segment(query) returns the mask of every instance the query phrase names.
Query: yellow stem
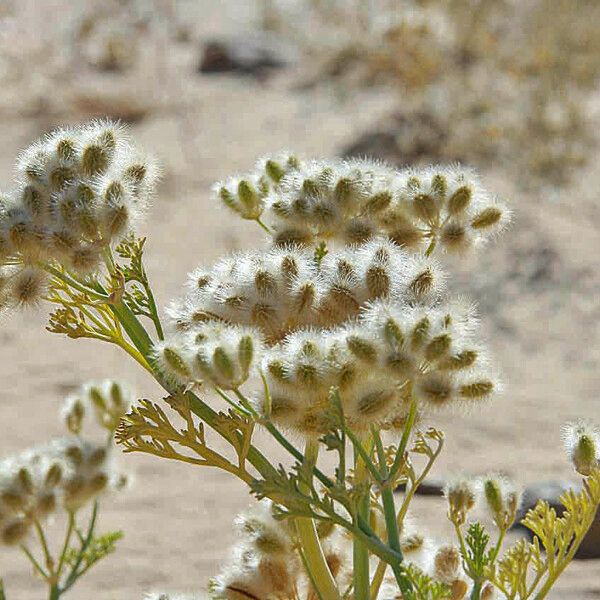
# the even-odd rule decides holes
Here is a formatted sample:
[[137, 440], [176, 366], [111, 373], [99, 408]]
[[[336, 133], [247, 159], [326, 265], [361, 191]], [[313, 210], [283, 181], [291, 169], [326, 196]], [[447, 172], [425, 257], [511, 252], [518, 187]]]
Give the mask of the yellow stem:
[[[312, 518], [301, 517], [296, 519], [296, 526], [307, 568], [321, 600], [340, 600], [340, 594], [335, 581], [327, 564], [325, 556], [319, 540], [315, 524]], [[313, 468], [316, 463], [318, 452], [318, 440], [309, 440], [306, 445], [304, 461], [304, 465]], [[307, 486], [302, 484], [305, 492]]]

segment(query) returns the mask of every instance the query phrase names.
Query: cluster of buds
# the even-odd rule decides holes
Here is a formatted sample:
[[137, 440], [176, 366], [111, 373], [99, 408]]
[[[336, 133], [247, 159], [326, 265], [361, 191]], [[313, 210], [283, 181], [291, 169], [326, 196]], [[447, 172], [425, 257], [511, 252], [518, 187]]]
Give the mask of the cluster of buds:
[[357, 316], [367, 303], [380, 298], [389, 298], [399, 302], [433, 302], [442, 291], [444, 279], [443, 274], [435, 261], [419, 255], [411, 255], [387, 239], [376, 239], [370, 242], [334, 250], [319, 260], [309, 250], [294, 246], [234, 255], [223, 259], [210, 270], [199, 269], [190, 274], [187, 295], [170, 307], [169, 316], [176, 330], [193, 330], [206, 321], [219, 321], [258, 328], [270, 344], [280, 340], [288, 333], [302, 327], [328, 328]]
[[486, 369], [479, 350], [470, 340], [469, 321], [454, 307], [401, 307], [380, 300], [362, 313], [360, 318], [343, 327], [330, 330], [297, 331], [267, 351], [261, 367], [269, 386], [270, 396], [258, 409], [280, 425], [307, 434], [322, 434], [329, 426], [331, 409], [328, 399], [331, 388], [337, 388], [345, 416], [353, 430], [367, 430], [372, 425], [392, 427], [403, 422], [411, 396], [417, 399], [422, 408], [429, 409], [482, 400], [489, 397], [498, 387], [498, 382]]
[[105, 380], [100, 382], [90, 382], [86, 384], [77, 392], [67, 397], [64, 402], [61, 413], [61, 417], [68, 431], [76, 435], [80, 435], [85, 420], [88, 415], [92, 415], [97, 425], [111, 433], [115, 431], [121, 418], [128, 412], [135, 399], [133, 392], [121, 382], [113, 380]]
[[469, 478], [460, 477], [448, 483], [444, 491], [448, 506], [448, 517], [451, 522], [459, 527], [465, 523], [467, 515], [476, 505], [482, 505], [500, 531], [506, 532], [515, 521], [521, 502], [521, 490], [510, 480], [502, 475], [491, 474], [481, 478]]
[[[17, 545], [24, 542], [33, 525], [39, 527], [42, 522], [60, 511], [73, 514], [106, 492], [122, 489], [127, 482], [127, 476], [117, 470], [110, 446], [115, 425], [132, 404], [133, 396], [128, 387], [116, 381], [108, 380], [100, 383], [91, 382], [84, 385], [79, 392], [66, 398], [62, 411], [62, 420], [70, 435], [55, 439], [44, 445], [26, 450], [19, 454], [0, 461], [0, 543], [7, 545]], [[109, 432], [108, 445], [104, 439], [99, 443], [84, 439], [80, 436], [85, 415], [92, 412], [98, 425]]]
[[[204, 379], [222, 389], [235, 389], [261, 374], [270, 392], [256, 399], [256, 410], [262, 417], [307, 436], [320, 435], [331, 426], [331, 388], [337, 388], [346, 420], [353, 429], [363, 431], [374, 425], [392, 427], [403, 425], [411, 397], [418, 400], [422, 409], [433, 409], [487, 399], [501, 387], [475, 337], [477, 320], [471, 305], [443, 299], [445, 275], [432, 255], [436, 249], [455, 250], [460, 244], [477, 244], [507, 221], [509, 212], [483, 189], [472, 172], [454, 168], [396, 171], [374, 162], [303, 161], [286, 156], [260, 162], [256, 174], [219, 187], [219, 196], [241, 213], [254, 197], [256, 210], [244, 218], [265, 219], [275, 233], [274, 243], [265, 250], [228, 256], [209, 269], [200, 268], [190, 274], [185, 296], [169, 307], [167, 340], [156, 345], [156, 360], [166, 377], [186, 387]], [[359, 222], [369, 224], [370, 234], [350, 239], [346, 231]], [[306, 235], [282, 239], [281, 232], [303, 227]]]
[[[301, 161], [294, 158], [292, 165], [273, 159], [262, 162], [254, 172], [230, 185], [217, 187], [219, 198], [245, 218], [262, 219], [271, 228], [275, 245], [297, 244], [314, 245], [322, 240], [336, 241], [345, 244], [363, 242], [383, 233], [398, 244], [415, 251], [438, 247], [448, 254], [460, 254], [482, 243], [506, 224], [509, 217], [507, 208], [485, 191], [472, 171], [457, 167], [397, 171], [384, 165], [366, 160], [336, 161]], [[264, 175], [264, 165], [277, 165], [275, 180]], [[238, 191], [235, 195], [231, 188], [236, 186]]]
[[[316, 598], [317, 594], [303, 569], [298, 555], [293, 522], [274, 519], [273, 503], [267, 499], [254, 504], [244, 513], [238, 516], [235, 522], [240, 540], [234, 548], [229, 565], [216, 577], [211, 580], [209, 587], [209, 596], [214, 600], [238, 600], [242, 598], [277, 598], [284, 600], [303, 597]], [[318, 529], [318, 535], [321, 542], [325, 559], [331, 573], [338, 583], [346, 585], [351, 581], [351, 560], [349, 560], [349, 540], [331, 523], [324, 521]]]
[[273, 516], [273, 507], [270, 501], [264, 500], [252, 506], [246, 513], [239, 516], [236, 522], [241, 540], [235, 548], [230, 565], [219, 575], [210, 581], [209, 590], [210, 597], [216, 600], [231, 600], [235, 598], [292, 598], [296, 589], [300, 570], [299, 558], [295, 550], [288, 523], [276, 520]]
[[256, 356], [261, 354], [261, 335], [256, 330], [246, 327], [228, 325], [217, 321], [202, 324], [193, 330], [182, 333], [156, 345], [156, 355], [159, 367], [172, 381], [185, 385], [195, 381], [208, 380], [214, 385], [226, 390], [237, 389], [249, 378]]
[[17, 545], [26, 538], [32, 526], [60, 510], [74, 512], [107, 490], [119, 486], [122, 479], [117, 476], [105, 446], [85, 442], [78, 437], [58, 439], [43, 447], [28, 450], [17, 456], [5, 459], [0, 464], [0, 541], [6, 545]]
[[576, 421], [565, 424], [563, 428], [563, 439], [566, 451], [575, 468], [578, 473], [584, 476], [589, 476], [593, 470], [598, 468], [600, 464], [600, 429], [589, 421], [580, 419]]
[[110, 122], [100, 121], [76, 128], [58, 130], [32, 145], [22, 153], [17, 165], [18, 179], [15, 188], [0, 197], [0, 298], [3, 304], [11, 306], [35, 302], [43, 295], [46, 281], [45, 266], [58, 264], [69, 270], [84, 274], [96, 269], [103, 259], [103, 251], [130, 231], [146, 210], [156, 184], [157, 171], [152, 161], [142, 155], [132, 146], [123, 128]]
[[274, 157], [267, 157], [258, 161], [255, 170], [250, 172], [217, 184], [213, 188], [213, 192], [223, 203], [227, 207], [244, 219], [249, 220], [259, 220], [263, 213], [266, 199], [272, 189], [277, 189], [283, 178], [289, 173], [298, 170], [301, 164], [300, 159], [291, 153], [283, 153]]
[[500, 530], [505, 531], [514, 523], [521, 500], [521, 492], [512, 481], [503, 476], [495, 475], [491, 475], [483, 479], [482, 484], [483, 495], [485, 500], [485, 505], [490, 515]]

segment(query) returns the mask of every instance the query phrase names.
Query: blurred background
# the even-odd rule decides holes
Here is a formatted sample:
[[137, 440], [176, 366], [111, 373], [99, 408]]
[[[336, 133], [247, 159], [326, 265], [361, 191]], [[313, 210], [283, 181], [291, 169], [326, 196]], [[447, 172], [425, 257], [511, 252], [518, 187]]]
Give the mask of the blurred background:
[[[156, 155], [163, 166], [164, 180], [147, 224], [147, 266], [161, 306], [177, 295], [188, 271], [231, 250], [263, 242], [260, 231], [228, 217], [208, 199], [211, 183], [251, 166], [264, 153], [287, 149], [314, 157], [373, 156], [397, 165], [462, 161], [478, 168], [487, 187], [509, 199], [515, 211], [515, 223], [500, 242], [452, 272], [451, 288], [478, 302], [484, 329], [503, 372], [507, 390], [502, 398], [475, 413], [437, 416], [435, 424], [447, 432], [447, 449], [433, 476], [459, 471], [475, 474], [500, 469], [525, 485], [547, 480], [568, 481], [572, 476], [560, 442], [560, 424], [578, 416], [600, 418], [600, 270], [597, 265], [600, 246], [600, 160], [597, 155], [600, 112], [600, 2], [593, 0], [177, 0], [0, 0], [0, 187], [10, 187], [16, 153], [34, 139], [57, 126], [105, 115], [129, 123], [139, 144]], [[135, 600], [148, 589], [202, 589], [225, 556], [232, 539], [231, 520], [250, 500], [245, 489], [225, 475], [137, 456], [124, 458], [138, 479], [131, 491], [105, 504], [100, 530], [123, 528], [126, 535], [116, 556], [108, 559], [74, 593], [74, 599]], [[0, 404], [0, 454], [5, 455], [60, 434], [57, 411], [63, 396], [87, 379], [115, 376], [136, 385], [140, 396], [158, 399], [160, 393], [134, 365], [126, 363], [117, 351], [94, 342], [65, 340], [44, 331], [46, 309], [16, 315], [0, 327], [0, 375], [4, 381]], [[556, 599], [600, 598], [600, 560], [575, 561], [551, 597]], [[41, 597], [24, 565], [0, 549], [0, 568], [10, 599], [33, 600]], [[434, 534], [445, 532], [445, 506], [438, 498], [420, 498], [416, 514]]]

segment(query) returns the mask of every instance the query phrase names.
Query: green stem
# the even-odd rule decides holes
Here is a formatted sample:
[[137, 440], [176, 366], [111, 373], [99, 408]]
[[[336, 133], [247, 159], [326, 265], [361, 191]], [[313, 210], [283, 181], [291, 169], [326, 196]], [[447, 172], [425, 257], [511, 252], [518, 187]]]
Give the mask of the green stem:
[[[370, 584], [369, 553], [368, 549], [360, 539], [353, 538], [353, 572], [354, 594], [355, 600], [369, 600], [370, 596]], [[366, 477], [366, 471], [367, 463], [364, 458], [365, 452], [359, 439], [358, 446], [354, 443], [354, 471], [355, 485], [359, 486], [368, 479]], [[355, 519], [356, 524], [358, 516], [367, 521], [369, 520], [370, 500], [370, 486], [368, 485], [366, 490], [362, 494], [358, 501], [357, 510], [357, 514]], [[371, 462], [367, 454], [367, 460]], [[363, 452], [359, 451], [363, 448]]]
[[33, 522], [33, 524], [37, 534], [42, 548], [50, 582], [55, 583], [55, 579], [54, 562], [49, 549], [45, 535], [39, 522], [36, 518]]
[[153, 343], [149, 335], [130, 309], [122, 300], [109, 304], [111, 309], [125, 330], [134, 345], [144, 357], [151, 365], [152, 349]]
[[144, 286], [148, 300], [151, 314], [151, 318], [154, 324], [157, 335], [160, 341], [164, 339], [164, 334], [153, 293], [150, 287], [145, 281]]
[[272, 233], [270, 228], [258, 217], [255, 220], [260, 227], [267, 233], [270, 234]]
[[25, 545], [21, 545], [21, 549], [31, 563], [35, 571], [46, 581], [48, 582], [49, 576], [41, 566], [38, 562], [33, 555]]
[[69, 511], [68, 518], [68, 525], [67, 530], [60, 557], [58, 566], [56, 572], [57, 580], [59, 581], [65, 561], [73, 531], [75, 523], [75, 517], [73, 511]]
[[93, 538], [98, 512], [98, 502], [95, 500], [93, 507], [87, 533], [81, 544], [81, 548], [73, 566], [65, 582], [60, 591], [62, 593], [68, 590], [77, 580], [81, 574], [78, 572], [86, 551]]
[[[308, 571], [320, 598], [324, 600], [340, 600], [340, 595], [335, 581], [328, 566], [321, 546], [313, 519], [304, 517], [296, 518], [296, 525]], [[309, 470], [313, 470], [318, 454], [318, 440], [308, 440], [306, 447], [303, 466]], [[301, 486], [307, 488], [306, 483]]]
[[49, 598], [49, 600], [59, 600], [60, 596], [61, 596], [61, 592], [57, 584], [53, 584], [50, 589]]
[[483, 583], [482, 582], [477, 580], [478, 581], [474, 581], [473, 589], [472, 590], [470, 596], [470, 600], [480, 600], [481, 591]]
[[358, 457], [362, 458], [362, 463], [367, 469], [377, 483], [382, 484], [383, 482], [380, 474], [371, 459], [369, 455], [362, 445], [361, 441], [356, 436], [350, 429], [346, 428], [346, 433], [352, 443], [355, 454], [355, 469], [356, 467]]
[[390, 478], [395, 479], [402, 465], [402, 464], [408, 443], [409, 437], [416, 420], [417, 410], [417, 403], [415, 398], [413, 398], [410, 405], [409, 412], [394, 462], [390, 470]]
[[382, 478], [386, 483], [381, 489], [381, 493], [385, 520], [389, 546], [399, 555], [399, 560], [392, 566], [397, 582], [404, 597], [408, 597], [413, 588], [402, 572], [400, 566], [403, 561], [403, 555], [401, 549], [400, 536], [392, 487], [392, 483], [389, 479], [389, 473], [386, 461], [385, 453], [382, 441], [378, 431], [374, 430], [373, 434], [377, 450]]
[[94, 290], [86, 285], [76, 280], [66, 273], [62, 272], [48, 264], [41, 266], [45, 271], [62, 281], [69, 286], [95, 299], [105, 303], [109, 301], [109, 296]]

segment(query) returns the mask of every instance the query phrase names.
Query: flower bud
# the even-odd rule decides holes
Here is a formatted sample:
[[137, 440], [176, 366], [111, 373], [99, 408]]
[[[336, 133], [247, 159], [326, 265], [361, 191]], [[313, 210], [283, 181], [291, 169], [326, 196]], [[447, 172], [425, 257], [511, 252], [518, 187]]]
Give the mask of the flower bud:
[[476, 481], [464, 478], [458, 478], [446, 485], [444, 492], [448, 505], [448, 516], [451, 521], [457, 525], [461, 525], [465, 523], [467, 514], [476, 504], [478, 493]]
[[483, 481], [483, 493], [487, 507], [498, 528], [505, 531], [513, 524], [520, 504], [521, 493], [512, 481], [500, 476], [493, 475], [486, 477]]
[[562, 431], [563, 439], [567, 453], [577, 472], [584, 476], [589, 476], [596, 467], [597, 469], [600, 456], [600, 431], [592, 422], [585, 420], [579, 420], [574, 422], [570, 422], [564, 425]]
[[503, 213], [499, 208], [491, 206], [485, 209], [477, 215], [474, 218], [471, 223], [471, 227], [474, 229], [486, 229], [496, 224], [501, 220]]
[[461, 562], [460, 551], [454, 545], [446, 545], [438, 548], [434, 558], [434, 575], [436, 579], [444, 583], [449, 584], [456, 580], [460, 572]]
[[449, 215], [456, 215], [463, 212], [467, 208], [471, 201], [472, 195], [472, 190], [466, 186], [462, 186], [457, 189], [448, 200], [447, 208]]
[[451, 591], [450, 600], [463, 600], [466, 596], [468, 592], [469, 588], [467, 582], [462, 579], [455, 579], [451, 584]]
[[18, 518], [2, 526], [0, 533], [0, 538], [3, 544], [10, 546], [16, 545], [22, 541], [28, 533], [30, 525], [29, 521], [23, 518]]

